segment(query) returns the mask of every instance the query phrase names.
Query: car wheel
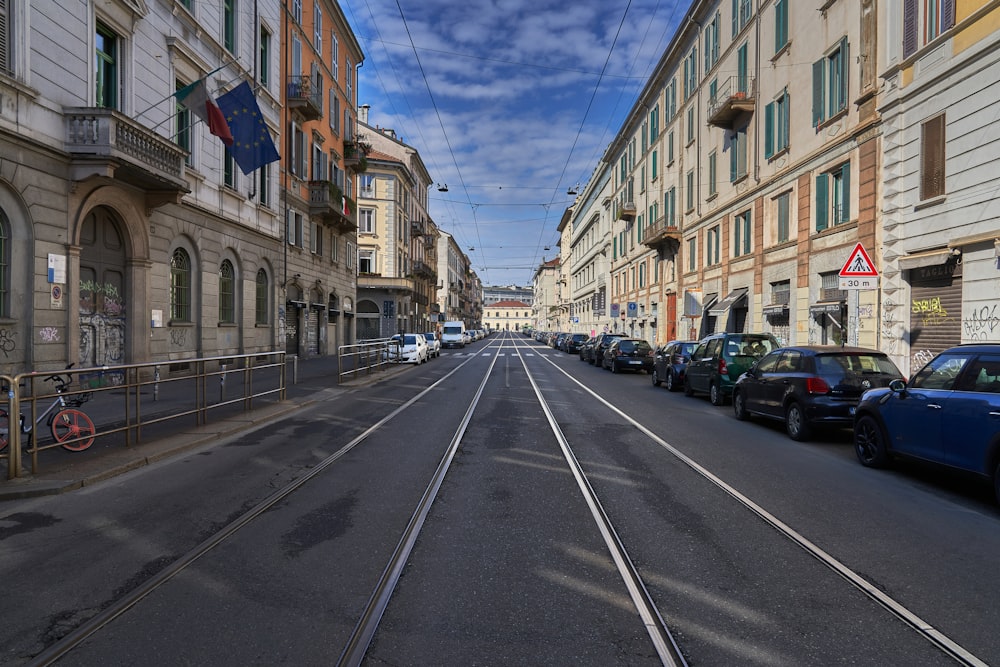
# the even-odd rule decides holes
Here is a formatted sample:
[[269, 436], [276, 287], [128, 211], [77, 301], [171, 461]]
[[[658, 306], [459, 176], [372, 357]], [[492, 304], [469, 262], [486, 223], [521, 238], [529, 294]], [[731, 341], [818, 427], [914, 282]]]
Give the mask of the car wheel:
[[787, 406], [785, 415], [786, 425], [786, 431], [790, 438], [796, 441], [803, 441], [808, 440], [810, 433], [810, 428], [801, 407], [798, 403], [793, 401]]
[[668, 370], [667, 378], [665, 379], [666, 389], [671, 392], [676, 391], [677, 387], [674, 379], [673, 372]]
[[749, 418], [749, 414], [746, 409], [745, 403], [745, 399], [741, 391], [735, 390], [732, 398], [735, 417], [739, 420], [744, 421]]
[[684, 394], [689, 397], [694, 396], [694, 391], [692, 386], [691, 386], [690, 382], [686, 377], [684, 384]]
[[714, 382], [710, 384], [709, 391], [709, 396], [711, 404], [715, 406], [722, 406], [724, 403], [724, 396], [718, 384]]
[[662, 383], [659, 377], [659, 375], [655, 368], [650, 372], [651, 376], [651, 379], [653, 386], [660, 386]]
[[[860, 418], [855, 426], [853, 438], [856, 456], [862, 465], [875, 468], [884, 467], [889, 463], [889, 457], [885, 435], [880, 425], [875, 418], [869, 415], [865, 415]], [[995, 475], [995, 485], [1000, 484], [1000, 480]]]

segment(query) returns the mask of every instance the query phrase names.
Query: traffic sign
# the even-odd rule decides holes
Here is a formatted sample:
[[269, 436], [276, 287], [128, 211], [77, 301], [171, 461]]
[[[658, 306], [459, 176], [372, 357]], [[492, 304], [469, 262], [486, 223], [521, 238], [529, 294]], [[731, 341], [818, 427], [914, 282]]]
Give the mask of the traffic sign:
[[839, 272], [839, 277], [843, 278], [864, 277], [878, 277], [878, 272], [875, 268], [873, 263], [860, 241], [855, 247], [847, 261]]

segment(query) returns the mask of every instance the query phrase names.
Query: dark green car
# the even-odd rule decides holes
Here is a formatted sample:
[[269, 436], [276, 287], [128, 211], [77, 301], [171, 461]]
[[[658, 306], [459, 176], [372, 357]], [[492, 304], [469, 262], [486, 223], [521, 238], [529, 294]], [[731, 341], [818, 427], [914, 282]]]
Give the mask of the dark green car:
[[775, 337], [766, 333], [717, 333], [702, 339], [693, 353], [686, 369], [684, 385], [685, 395], [691, 396], [698, 392], [708, 394], [712, 405], [723, 405], [732, 394], [735, 381], [759, 359], [780, 346]]

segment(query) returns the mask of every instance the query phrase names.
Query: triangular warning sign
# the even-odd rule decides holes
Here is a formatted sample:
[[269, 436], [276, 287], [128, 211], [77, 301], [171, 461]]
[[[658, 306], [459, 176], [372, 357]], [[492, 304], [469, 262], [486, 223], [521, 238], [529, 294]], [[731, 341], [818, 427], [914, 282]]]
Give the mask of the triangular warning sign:
[[839, 277], [876, 277], [879, 275], [866, 251], [860, 242], [855, 247], [849, 258], [839, 273]]

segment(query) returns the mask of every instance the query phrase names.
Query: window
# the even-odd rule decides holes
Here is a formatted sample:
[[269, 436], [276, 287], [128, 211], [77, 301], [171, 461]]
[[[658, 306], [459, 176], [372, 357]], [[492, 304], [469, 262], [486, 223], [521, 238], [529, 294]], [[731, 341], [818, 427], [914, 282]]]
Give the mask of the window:
[[920, 185], [920, 200], [926, 200], [944, 195], [945, 191], [945, 114], [942, 113], [922, 123], [921, 128]]
[[230, 147], [223, 145], [223, 166], [224, 186], [235, 189], [236, 185], [235, 164]]
[[719, 59], [719, 25], [721, 21], [721, 14], [717, 11], [715, 17], [706, 27], [704, 31], [704, 40], [703, 40], [705, 51], [704, 56], [705, 64], [705, 68], [706, 75]]
[[184, 249], [176, 248], [171, 256], [170, 311], [170, 317], [172, 321], [189, 322], [191, 317], [191, 271], [190, 258]]
[[346, 242], [345, 255], [346, 261], [348, 268], [353, 269], [357, 266], [357, 247], [355, 243], [351, 241]]
[[270, 207], [271, 181], [271, 164], [264, 164], [258, 170], [258, 200], [261, 205], [266, 207]]
[[322, 47], [323, 17], [322, 10], [318, 3], [314, 4], [313, 29], [313, 45], [317, 52], [322, 52]]
[[236, 0], [223, 0], [223, 32], [222, 39], [224, 48], [231, 53], [235, 53], [236, 47]]
[[261, 26], [260, 35], [259, 53], [258, 76], [258, 80], [262, 87], [267, 88], [270, 80], [269, 74], [270, 70], [271, 33], [265, 28]]
[[688, 271], [695, 271], [697, 267], [697, 241], [695, 237], [688, 239]]
[[748, 155], [747, 142], [747, 126], [733, 130], [730, 139], [730, 181], [735, 182], [747, 176]]
[[708, 193], [709, 197], [714, 197], [717, 193], [717, 151], [714, 150], [708, 154]]
[[335, 234], [331, 235], [330, 244], [331, 249], [330, 256], [332, 262], [336, 263], [340, 262], [338, 242], [339, 237]]
[[775, 5], [775, 45], [774, 49], [775, 53], [780, 52], [788, 43], [788, 0], [776, 0]]
[[734, 243], [733, 256], [738, 257], [749, 254], [751, 250], [751, 237], [752, 233], [751, 212], [749, 209], [735, 216], [733, 230], [733, 239]]
[[303, 216], [299, 213], [292, 210], [288, 210], [286, 220], [286, 238], [288, 244], [299, 247], [303, 247]]
[[262, 268], [257, 271], [255, 287], [255, 324], [260, 325], [267, 325], [269, 322], [269, 286], [267, 272]]
[[[188, 152], [188, 156], [185, 159], [187, 164], [191, 165], [191, 112], [185, 105], [178, 101], [175, 107], [175, 121], [174, 134], [177, 145]], [[178, 91], [184, 88], [184, 84], [178, 81], [175, 86]]]
[[677, 81], [675, 76], [667, 86], [665, 90], [665, 103], [666, 101], [665, 118], [668, 123], [676, 114], [677, 108]]
[[331, 32], [331, 56], [330, 67], [334, 83], [339, 80], [339, 42], [335, 32]]
[[748, 50], [748, 43], [744, 42], [737, 50], [737, 91], [746, 94], [750, 93], [749, 61]]
[[302, 20], [302, 0], [292, 0], [292, 11], [293, 17], [296, 23], [301, 24]]
[[359, 191], [359, 195], [362, 197], [371, 198], [375, 198], [375, 180], [373, 175], [369, 174], [360, 174]]
[[694, 169], [688, 171], [686, 175], [686, 205], [685, 210], [690, 211], [694, 209], [695, 205], [695, 178]]
[[289, 134], [289, 151], [291, 156], [290, 165], [290, 170], [293, 175], [304, 178], [306, 174], [307, 150], [306, 143], [307, 139], [305, 134], [297, 123], [292, 122], [291, 131]]
[[706, 265], [712, 265], [719, 264], [721, 260], [721, 228], [717, 225], [707, 230], [706, 245]]
[[339, 135], [340, 131], [340, 102], [338, 93], [336, 87], [331, 85], [329, 92], [329, 107], [330, 111], [329, 116], [329, 125], [332, 131], [335, 135]]
[[830, 53], [813, 64], [813, 126], [817, 127], [846, 110], [848, 94], [848, 43], [845, 36]]
[[2, 210], [0, 210], [0, 317], [10, 317], [10, 227], [8, 219]]
[[790, 106], [788, 91], [786, 87], [779, 96], [765, 107], [764, 122], [764, 130], [765, 158], [770, 158], [786, 150], [789, 146]]
[[665, 223], [667, 227], [676, 227], [676, 187], [672, 186], [664, 195], [664, 213]]
[[816, 181], [816, 231], [821, 231], [832, 225], [838, 225], [850, 220], [850, 163], [846, 163], [837, 169], [818, 175]]
[[658, 178], [658, 152], [655, 148], [652, 152], [651, 161], [651, 177], [654, 182]]
[[732, 10], [732, 36], [735, 38], [738, 33], [746, 26], [752, 16], [753, 9], [752, 4], [752, 0], [732, 0], [731, 4]]
[[646, 284], [646, 262], [642, 262], [638, 268], [638, 282], [639, 280], [638, 288], [644, 288]]
[[687, 119], [686, 126], [687, 134], [686, 139], [688, 145], [695, 141], [695, 105], [690, 105], [687, 111]]
[[232, 263], [227, 259], [222, 262], [219, 272], [219, 282], [218, 286], [219, 292], [219, 323], [235, 323], [235, 274]]
[[14, 49], [13, 45], [15, 32], [14, 33], [13, 14], [13, 3], [8, 0], [0, 0], [0, 71], [9, 74], [14, 74]]
[[375, 273], [374, 256], [374, 250], [366, 249], [358, 249], [358, 269], [360, 273]]
[[659, 104], [656, 104], [650, 112], [649, 121], [649, 137], [651, 142], [657, 138], [659, 133], [659, 123], [660, 109]]
[[374, 234], [375, 214], [375, 210], [370, 208], [359, 208], [358, 213], [358, 233]]
[[777, 226], [775, 239], [777, 243], [783, 243], [789, 241], [790, 225], [790, 203], [791, 195], [788, 191], [780, 195], [775, 199], [776, 209], [776, 224]]
[[908, 58], [912, 55], [922, 46], [934, 40], [944, 32], [955, 26], [955, 0], [903, 0], [903, 57]]
[[112, 31], [102, 24], [98, 22], [96, 33], [96, 105], [103, 108], [116, 109], [118, 104], [118, 73], [119, 39]]
[[[355, 100], [353, 90], [353, 74], [354, 72], [352, 63], [350, 58], [345, 58], [345, 86], [347, 97], [348, 107], [353, 108]], [[344, 131], [349, 131], [346, 127]]]
[[674, 160], [674, 133], [672, 130], [668, 133], [667, 142], [667, 165], [673, 164]]
[[684, 99], [687, 100], [692, 96], [696, 88], [698, 79], [697, 66], [697, 47], [694, 47], [684, 61]]

